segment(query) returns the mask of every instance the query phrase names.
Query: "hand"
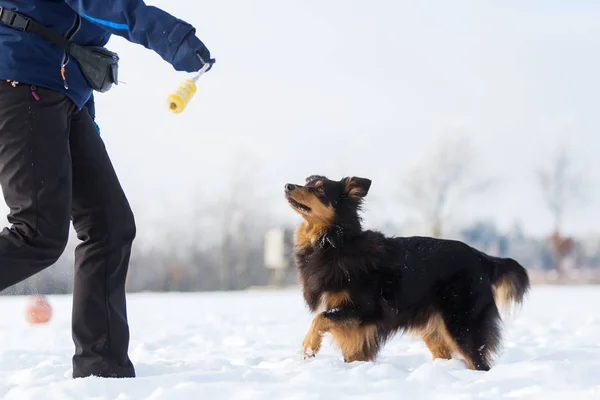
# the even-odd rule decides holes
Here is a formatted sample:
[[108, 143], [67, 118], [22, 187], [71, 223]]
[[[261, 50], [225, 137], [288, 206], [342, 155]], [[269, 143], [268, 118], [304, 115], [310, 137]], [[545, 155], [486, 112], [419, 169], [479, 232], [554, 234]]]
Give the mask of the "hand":
[[207, 72], [211, 69], [212, 69], [213, 65], [216, 61], [213, 57], [211, 60], [209, 51], [205, 46], [202, 51], [198, 51], [197, 53], [198, 57], [202, 60], [202, 65], [198, 70], [202, 68], [207, 62], [209, 65], [205, 72]]
[[173, 59], [172, 64], [177, 71], [194, 72], [199, 71], [208, 62], [209, 66], [206, 71], [207, 72], [210, 70], [215, 62], [215, 59], [211, 59], [210, 52], [206, 46], [197, 38], [192, 31], [184, 40], [178, 49]]

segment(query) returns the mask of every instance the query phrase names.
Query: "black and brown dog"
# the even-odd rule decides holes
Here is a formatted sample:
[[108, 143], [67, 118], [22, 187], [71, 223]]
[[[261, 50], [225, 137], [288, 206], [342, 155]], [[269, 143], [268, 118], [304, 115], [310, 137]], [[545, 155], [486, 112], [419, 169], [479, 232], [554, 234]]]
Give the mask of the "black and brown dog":
[[341, 351], [346, 362], [374, 360], [385, 342], [397, 332], [407, 332], [421, 337], [435, 358], [450, 359], [454, 353], [462, 355], [468, 368], [476, 370], [489, 370], [493, 355], [498, 351], [501, 339], [500, 316], [497, 305], [520, 305], [531, 286], [526, 269], [513, 259], [490, 256], [459, 241], [422, 237], [387, 237], [377, 231], [363, 230], [360, 215], [362, 201], [369, 191], [372, 182], [367, 178], [349, 177], [337, 181], [314, 175], [307, 178], [304, 186], [292, 184], [285, 185], [285, 196], [291, 207], [304, 218], [296, 232], [294, 254], [305, 301], [315, 316], [303, 342], [305, 358], [313, 356], [320, 350], [323, 334], [330, 333]]

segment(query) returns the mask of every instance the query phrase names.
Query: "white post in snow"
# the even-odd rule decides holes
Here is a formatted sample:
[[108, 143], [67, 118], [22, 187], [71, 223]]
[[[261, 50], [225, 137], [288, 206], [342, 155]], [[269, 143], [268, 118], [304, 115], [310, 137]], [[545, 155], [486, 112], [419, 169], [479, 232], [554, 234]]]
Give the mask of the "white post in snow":
[[292, 266], [291, 251], [291, 231], [281, 228], [272, 228], [265, 233], [264, 242], [264, 264], [266, 269], [271, 270], [271, 276], [269, 280], [269, 286], [282, 286], [288, 273]]

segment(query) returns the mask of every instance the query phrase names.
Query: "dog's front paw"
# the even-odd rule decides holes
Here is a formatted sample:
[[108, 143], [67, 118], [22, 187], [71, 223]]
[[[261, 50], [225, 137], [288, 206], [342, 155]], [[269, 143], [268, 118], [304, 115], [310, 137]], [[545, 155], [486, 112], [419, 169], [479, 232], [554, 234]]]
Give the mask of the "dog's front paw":
[[303, 349], [303, 355], [304, 359], [315, 357], [315, 356], [317, 352], [312, 349], [309, 347]]
[[302, 345], [304, 358], [305, 359], [313, 357], [319, 352], [321, 345], [321, 341], [322, 339], [320, 335], [316, 334], [308, 334], [305, 338]]

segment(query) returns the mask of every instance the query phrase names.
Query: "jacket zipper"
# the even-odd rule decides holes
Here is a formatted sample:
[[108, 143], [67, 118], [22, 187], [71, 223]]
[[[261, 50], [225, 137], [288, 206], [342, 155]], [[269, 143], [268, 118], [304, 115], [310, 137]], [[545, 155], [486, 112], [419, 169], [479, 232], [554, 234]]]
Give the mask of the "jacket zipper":
[[[69, 89], [68, 84], [66, 79], [65, 68], [70, 60], [70, 56], [65, 49], [61, 65], [61, 75], [65, 89]], [[73, 24], [65, 36], [68, 41], [78, 30], [80, 25], [80, 19], [77, 13], [75, 20]]]

